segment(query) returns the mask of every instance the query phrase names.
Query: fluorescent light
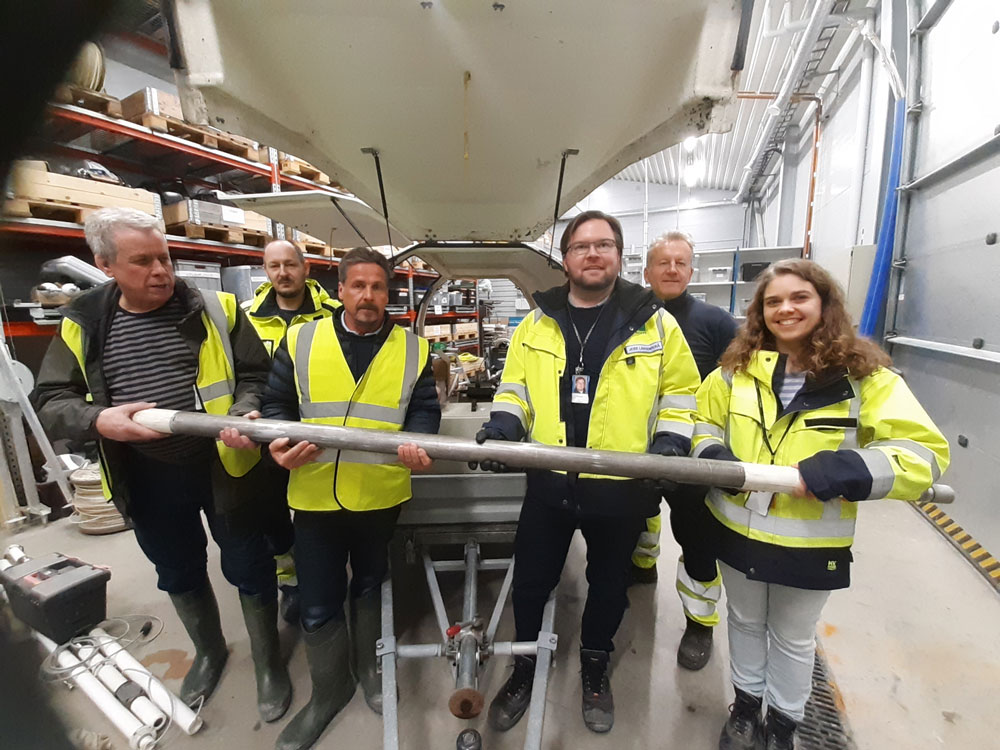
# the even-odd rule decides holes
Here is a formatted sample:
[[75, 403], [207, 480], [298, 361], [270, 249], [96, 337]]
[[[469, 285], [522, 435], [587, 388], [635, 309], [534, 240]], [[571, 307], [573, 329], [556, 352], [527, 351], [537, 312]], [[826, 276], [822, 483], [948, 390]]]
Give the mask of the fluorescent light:
[[697, 141], [698, 139], [694, 136], [690, 136], [685, 138], [682, 144], [684, 151], [688, 153], [693, 153], [697, 146]]

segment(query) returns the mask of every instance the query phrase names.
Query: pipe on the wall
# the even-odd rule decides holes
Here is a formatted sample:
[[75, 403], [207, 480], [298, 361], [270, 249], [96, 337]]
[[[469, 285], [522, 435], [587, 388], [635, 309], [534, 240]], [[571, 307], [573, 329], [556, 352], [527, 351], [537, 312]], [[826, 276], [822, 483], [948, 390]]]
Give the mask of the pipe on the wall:
[[906, 97], [900, 97], [895, 103], [893, 130], [890, 160], [881, 224], [879, 228], [876, 253], [871, 277], [859, 328], [861, 334], [869, 337], [875, 334], [881, 312], [885, 307], [886, 295], [892, 264], [896, 221], [898, 205], [898, 192], [903, 146], [906, 115]]
[[[859, 139], [850, 191], [850, 201], [852, 217], [848, 225], [852, 244], [861, 244], [861, 209], [865, 171], [867, 163], [874, 71], [875, 48], [862, 40], [864, 51], [861, 65], [859, 103], [856, 130]], [[871, 21], [866, 19], [865, 24], [870, 25]]]

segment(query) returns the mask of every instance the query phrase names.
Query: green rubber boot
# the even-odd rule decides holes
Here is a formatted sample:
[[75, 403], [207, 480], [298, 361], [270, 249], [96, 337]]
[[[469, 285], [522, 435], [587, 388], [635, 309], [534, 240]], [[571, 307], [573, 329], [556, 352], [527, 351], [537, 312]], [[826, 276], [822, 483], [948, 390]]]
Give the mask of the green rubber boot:
[[377, 714], [382, 714], [382, 680], [377, 668], [376, 644], [381, 634], [381, 587], [375, 587], [353, 600], [351, 610], [351, 636], [355, 673], [362, 687], [367, 705]]
[[274, 722], [285, 714], [291, 702], [292, 690], [287, 668], [281, 657], [277, 626], [278, 606], [276, 598], [265, 603], [261, 596], [250, 596], [240, 593], [240, 601], [246, 626], [250, 641], [256, 681], [258, 709], [261, 717], [265, 722]]
[[180, 697], [183, 703], [190, 706], [201, 700], [206, 702], [214, 691], [220, 679], [229, 654], [225, 639], [222, 631], [218, 605], [210, 584], [207, 580], [202, 587], [194, 591], [169, 595], [172, 603], [195, 648], [195, 658], [182, 683]]

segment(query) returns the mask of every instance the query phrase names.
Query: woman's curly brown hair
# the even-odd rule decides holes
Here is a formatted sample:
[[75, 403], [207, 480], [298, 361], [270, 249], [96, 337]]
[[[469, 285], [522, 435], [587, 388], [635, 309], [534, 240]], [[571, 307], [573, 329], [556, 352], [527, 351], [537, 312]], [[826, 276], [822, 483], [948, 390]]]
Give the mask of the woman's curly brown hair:
[[821, 298], [822, 310], [820, 323], [807, 340], [800, 362], [815, 378], [831, 370], [845, 368], [852, 377], [863, 378], [879, 368], [892, 365], [889, 356], [873, 342], [856, 334], [846, 309], [843, 293], [833, 277], [817, 263], [802, 259], [787, 259], [772, 264], [760, 274], [753, 298], [747, 310], [746, 321], [721, 358], [721, 367], [728, 372], [745, 371], [754, 353], [761, 349], [776, 350], [775, 339], [766, 326], [763, 313], [764, 293], [769, 283], [780, 275], [792, 274], [812, 284]]

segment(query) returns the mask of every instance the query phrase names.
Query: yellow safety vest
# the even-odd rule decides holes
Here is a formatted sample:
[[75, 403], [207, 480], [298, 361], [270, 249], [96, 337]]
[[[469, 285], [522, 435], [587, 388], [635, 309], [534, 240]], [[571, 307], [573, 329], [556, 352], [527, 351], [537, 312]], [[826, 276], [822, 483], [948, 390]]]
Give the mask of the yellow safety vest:
[[[226, 415], [233, 404], [236, 384], [235, 366], [230, 337], [237, 316], [237, 300], [231, 293], [201, 293], [205, 307], [200, 317], [207, 333], [199, 351], [197, 376], [195, 385], [204, 410], [209, 414]], [[259, 448], [245, 450], [228, 448], [220, 440], [216, 440], [216, 447], [223, 466], [230, 476], [242, 477], [260, 460]], [[86, 366], [85, 339], [82, 326], [65, 317], [60, 324], [59, 335], [75, 357], [89, 389]], [[102, 487], [106, 500], [112, 497], [110, 481], [102, 448], [101, 453], [101, 471]], [[92, 393], [88, 392], [85, 397], [88, 402], [93, 402]]]
[[[700, 382], [696, 364], [679, 326], [670, 314], [659, 308], [628, 339], [614, 349], [602, 366], [590, 414], [587, 448], [645, 453], [656, 432], [670, 431], [691, 438], [696, 404], [694, 395]], [[560, 381], [566, 369], [565, 340], [557, 321], [537, 309], [522, 321], [513, 334], [500, 384], [494, 398], [492, 410], [510, 413], [520, 420], [529, 441], [554, 446], [566, 446], [566, 426], [560, 414]], [[582, 478], [621, 478], [581, 473]]]
[[[394, 431], [402, 430], [411, 396], [429, 352], [429, 342], [395, 325], [359, 382], [355, 381], [341, 348], [332, 317], [289, 328], [287, 343], [299, 398], [300, 420], [305, 423], [367, 428]], [[411, 498], [410, 471], [393, 455], [331, 449], [323, 452], [317, 461], [291, 471], [287, 494], [289, 506], [297, 510], [318, 511], [346, 510], [361, 511], [391, 508]]]
[[[746, 371], [730, 374], [718, 369], [709, 375], [698, 392], [698, 421], [695, 427], [692, 456], [699, 457], [709, 445], [722, 444], [742, 461], [789, 466], [825, 450], [854, 450], [861, 456], [873, 479], [869, 499], [888, 497], [903, 500], [916, 500], [947, 468], [950, 454], [947, 442], [898, 374], [881, 368], [861, 380], [848, 379], [844, 399], [823, 407], [778, 417], [778, 402], [770, 386], [779, 355], [772, 351], [755, 352]], [[730, 495], [714, 487], [705, 501], [716, 519], [729, 529], [760, 542], [797, 548], [848, 547], [853, 543], [858, 504], [840, 498], [824, 501], [776, 493], [766, 516], [746, 508], [748, 493]], [[774, 456], [764, 441], [765, 430]]]
[[259, 316], [255, 314], [264, 303], [273, 287], [270, 282], [266, 282], [257, 289], [253, 299], [242, 305], [271, 357], [285, 336], [289, 326], [331, 316], [335, 308], [340, 307], [341, 303], [331, 297], [323, 287], [313, 279], [306, 279], [306, 290], [309, 294], [315, 311], [294, 316], [288, 325], [281, 316]]

